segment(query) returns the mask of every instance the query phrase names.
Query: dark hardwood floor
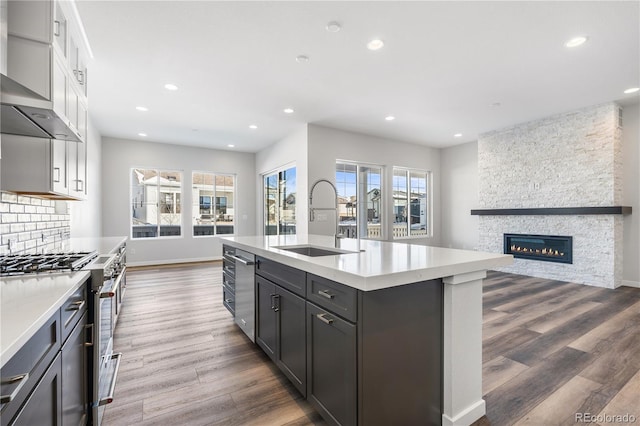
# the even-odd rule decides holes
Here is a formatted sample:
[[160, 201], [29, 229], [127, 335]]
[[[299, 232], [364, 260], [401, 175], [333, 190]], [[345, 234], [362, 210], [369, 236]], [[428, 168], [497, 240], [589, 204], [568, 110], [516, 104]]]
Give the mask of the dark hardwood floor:
[[[128, 273], [128, 286], [121, 316], [115, 334], [114, 350], [124, 352], [113, 404], [107, 406], [103, 425], [321, 425], [326, 424], [262, 352], [235, 326], [229, 313], [222, 305], [221, 266], [217, 263], [133, 270]], [[484, 286], [483, 389], [488, 414], [477, 425], [563, 425], [576, 423], [576, 413], [632, 415], [640, 424], [640, 289], [624, 288], [609, 290], [562, 282], [489, 271]], [[602, 426], [621, 423], [603, 422]]]

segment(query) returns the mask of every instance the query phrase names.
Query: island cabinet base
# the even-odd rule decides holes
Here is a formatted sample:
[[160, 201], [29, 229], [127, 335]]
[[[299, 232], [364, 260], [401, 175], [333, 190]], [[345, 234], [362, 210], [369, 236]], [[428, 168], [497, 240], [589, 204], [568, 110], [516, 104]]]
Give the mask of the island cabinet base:
[[433, 280], [387, 289], [357, 293], [357, 323], [351, 323], [307, 301], [308, 401], [332, 424], [368, 426], [399, 424], [440, 425], [442, 420], [442, 363], [443, 285], [441, 280]]
[[443, 280], [436, 279], [393, 288], [359, 293], [358, 326], [358, 425], [440, 425], [442, 420], [443, 311]]

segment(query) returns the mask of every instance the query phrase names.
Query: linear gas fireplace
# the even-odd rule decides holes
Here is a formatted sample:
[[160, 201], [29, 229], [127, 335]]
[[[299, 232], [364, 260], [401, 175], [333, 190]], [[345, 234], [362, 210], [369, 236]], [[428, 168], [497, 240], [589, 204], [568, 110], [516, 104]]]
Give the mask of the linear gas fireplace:
[[534, 235], [522, 234], [504, 234], [504, 254], [512, 254], [515, 258], [519, 258], [562, 263], [573, 263], [572, 254], [572, 236], [566, 236]]

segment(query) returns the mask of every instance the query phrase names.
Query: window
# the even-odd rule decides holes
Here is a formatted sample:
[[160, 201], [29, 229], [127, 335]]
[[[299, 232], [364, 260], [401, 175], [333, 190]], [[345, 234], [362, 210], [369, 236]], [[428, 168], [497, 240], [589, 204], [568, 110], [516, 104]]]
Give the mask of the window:
[[178, 171], [165, 171], [154, 169], [147, 169], [133, 168], [131, 174], [132, 238], [146, 238], [172, 236], [181, 236], [181, 209], [182, 173]]
[[429, 172], [399, 168], [394, 168], [393, 181], [393, 194], [394, 212], [393, 237], [398, 238], [420, 236], [429, 236], [430, 232], [429, 221], [430, 223], [429, 207], [427, 187], [430, 173]]
[[383, 201], [382, 194], [382, 167], [345, 162], [336, 162], [336, 187], [338, 191], [339, 225], [339, 232], [349, 238], [356, 238], [360, 232], [361, 238], [382, 239], [382, 205]]
[[196, 172], [192, 173], [193, 201], [192, 215], [193, 219], [193, 236], [225, 235], [234, 233], [234, 212], [235, 176], [231, 175], [224, 175], [205, 172]]
[[263, 176], [264, 188], [264, 231], [265, 235], [296, 234], [296, 168], [292, 167], [269, 174]]

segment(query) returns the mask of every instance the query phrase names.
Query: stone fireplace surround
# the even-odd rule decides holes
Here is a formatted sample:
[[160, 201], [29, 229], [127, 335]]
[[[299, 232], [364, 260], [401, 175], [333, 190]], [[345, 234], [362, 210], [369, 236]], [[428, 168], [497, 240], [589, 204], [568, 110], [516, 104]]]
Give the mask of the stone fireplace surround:
[[[622, 162], [621, 129], [619, 120], [620, 108], [616, 103], [607, 103], [562, 114], [481, 135], [478, 141], [479, 200], [481, 209], [529, 209], [618, 206], [622, 205]], [[539, 214], [535, 211], [522, 211], [517, 214], [480, 214], [479, 219], [479, 250], [502, 253], [504, 233], [573, 236], [573, 265], [514, 258], [514, 264], [499, 270], [507, 272], [611, 288], [622, 284], [623, 214]]]

